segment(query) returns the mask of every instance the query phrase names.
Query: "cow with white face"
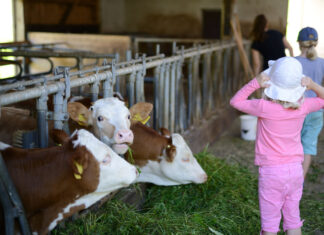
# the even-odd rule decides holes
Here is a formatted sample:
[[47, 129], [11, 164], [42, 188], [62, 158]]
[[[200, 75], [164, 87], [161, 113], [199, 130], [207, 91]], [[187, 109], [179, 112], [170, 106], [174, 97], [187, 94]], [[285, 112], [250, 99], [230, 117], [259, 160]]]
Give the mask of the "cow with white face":
[[90, 127], [90, 131], [95, 134], [95, 136], [112, 148], [115, 152], [119, 154], [123, 154], [127, 151], [128, 147], [133, 141], [134, 136], [130, 128], [130, 112], [123, 102], [116, 98], [112, 97], [97, 100], [89, 109], [80, 102], [72, 102], [68, 103], [68, 111], [71, 119], [77, 122], [80, 126]]
[[140, 174], [136, 181], [139, 182], [148, 182], [153, 184], [166, 186], [186, 184], [192, 183], [199, 184], [206, 182], [207, 178], [207, 175], [201, 167], [193, 155], [190, 149], [181, 135], [176, 133], [171, 135], [167, 129], [162, 128], [161, 130], [162, 134], [160, 134], [153, 129], [144, 125], [139, 122], [131, 124], [131, 129], [134, 134], [134, 143], [130, 146], [131, 150], [131, 154], [126, 152], [126, 159], [140, 168]]
[[[14, 148], [4, 143], [0, 142], [0, 151], [6, 164], [9, 173], [19, 194], [26, 212], [27, 218], [33, 232], [43, 235], [47, 234], [51, 230], [62, 220], [83, 209], [87, 208], [111, 192], [133, 183], [138, 174], [136, 168], [119, 156], [109, 147], [94, 137], [94, 135], [85, 130], [77, 130], [70, 138], [62, 131], [58, 130], [62, 146], [38, 149], [24, 149]], [[0, 220], [0, 232], [3, 227]]]

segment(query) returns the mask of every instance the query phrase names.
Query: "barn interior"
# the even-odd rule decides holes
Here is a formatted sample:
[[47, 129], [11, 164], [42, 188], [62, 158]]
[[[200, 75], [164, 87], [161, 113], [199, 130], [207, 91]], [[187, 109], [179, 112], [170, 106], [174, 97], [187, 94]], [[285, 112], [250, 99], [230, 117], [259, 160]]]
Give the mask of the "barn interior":
[[[240, 113], [229, 106], [229, 100], [239, 88], [254, 76], [251, 66], [250, 34], [255, 16], [259, 14], [266, 14], [270, 27], [285, 35], [297, 54], [299, 49], [296, 41], [298, 30], [305, 26], [317, 27], [320, 39], [324, 32], [320, 25], [324, 16], [318, 12], [324, 8], [324, 1], [318, 0], [140, 0], [1, 0], [0, 19], [1, 30], [0, 41], [0, 140], [14, 146], [28, 149], [37, 147], [46, 148], [52, 144], [48, 134], [50, 128], [64, 129], [69, 134], [67, 104], [72, 96], [86, 96], [93, 102], [99, 99], [117, 95], [122, 97], [129, 107], [139, 102], [148, 102], [154, 105], [148, 125], [156, 130], [163, 127], [183, 135], [193, 153], [198, 153], [217, 141], [224, 132], [231, 127]], [[318, 47], [319, 56], [324, 56], [324, 41], [320, 41]], [[124, 196], [133, 202], [136, 193], [132, 192], [131, 196]], [[12, 120], [9, 124], [5, 120]]]

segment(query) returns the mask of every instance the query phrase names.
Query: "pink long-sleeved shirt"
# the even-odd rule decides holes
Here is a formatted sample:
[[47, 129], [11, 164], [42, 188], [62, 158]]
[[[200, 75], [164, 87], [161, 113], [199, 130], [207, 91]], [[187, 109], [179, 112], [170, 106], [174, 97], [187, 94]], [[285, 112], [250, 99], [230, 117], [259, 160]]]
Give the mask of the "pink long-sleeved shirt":
[[241, 111], [258, 117], [257, 128], [257, 132], [255, 146], [255, 165], [275, 165], [296, 162], [302, 162], [304, 157], [300, 134], [303, 124], [304, 119], [308, 113], [316, 111], [324, 107], [324, 99], [318, 98], [306, 98], [300, 108], [296, 110], [284, 108], [281, 104], [276, 103], [262, 99], [256, 99], [248, 100], [248, 97], [256, 90], [260, 88], [259, 84], [256, 79], [253, 79], [236, 93], [230, 102], [233, 107]]

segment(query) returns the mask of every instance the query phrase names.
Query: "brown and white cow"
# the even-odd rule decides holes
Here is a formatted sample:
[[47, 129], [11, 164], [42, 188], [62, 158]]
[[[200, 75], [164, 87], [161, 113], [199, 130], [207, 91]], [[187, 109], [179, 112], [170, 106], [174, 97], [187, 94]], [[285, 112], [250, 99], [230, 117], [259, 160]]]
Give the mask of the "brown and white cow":
[[[146, 120], [153, 107], [150, 103], [141, 102], [134, 105], [130, 108], [131, 118], [131, 129], [134, 134], [134, 138], [133, 143], [130, 147], [132, 152], [132, 156], [128, 153], [126, 153], [126, 160], [139, 167], [141, 171], [140, 175], [137, 179], [137, 182], [149, 182], [158, 185], [175, 185], [193, 183], [203, 183], [207, 180], [207, 176], [193, 155], [189, 147], [181, 135], [176, 133], [171, 135], [166, 129], [163, 129], [163, 136], [153, 129], [142, 124], [140, 122]], [[79, 104], [80, 107], [78, 115], [80, 115], [80, 111], [84, 109], [87, 114], [86, 107]], [[60, 139], [56, 141], [60, 144]], [[91, 113], [91, 108], [89, 112]]]
[[[112, 97], [110, 98], [100, 99], [93, 103], [89, 110], [86, 106], [79, 102], [72, 102], [68, 103], [68, 111], [72, 120], [69, 120], [70, 131], [73, 131], [77, 128], [85, 128], [92, 132], [98, 138], [109, 146], [113, 148], [113, 150], [119, 154], [123, 154], [128, 150], [128, 145], [132, 143], [133, 139], [133, 134], [130, 128], [130, 112], [123, 102], [116, 98]], [[12, 134], [18, 130], [34, 130], [37, 126], [35, 118], [29, 115], [30, 111], [21, 109], [9, 107], [5, 107], [1, 109], [0, 128], [0, 141], [7, 142], [5, 143], [13, 144], [12, 138], [13, 138]], [[49, 122], [49, 130], [53, 129], [53, 122]], [[90, 103], [88, 98], [83, 100], [89, 105]], [[73, 125], [76, 121], [79, 125]], [[51, 142], [49, 146], [53, 145]]]
[[126, 152], [126, 160], [134, 164], [140, 168], [140, 174], [136, 181], [137, 182], [146, 182], [166, 186], [185, 184], [193, 183], [200, 184], [206, 182], [207, 178], [207, 175], [197, 161], [189, 147], [181, 135], [176, 133], [172, 134], [166, 129], [162, 127], [162, 135], [153, 129], [139, 122], [136, 122], [131, 125], [131, 129], [134, 134], [134, 143], [130, 146], [131, 152]]
[[115, 152], [119, 154], [123, 154], [127, 151], [128, 147], [133, 141], [133, 134], [130, 128], [131, 120], [130, 112], [123, 102], [118, 99], [119, 98], [111, 97], [97, 100], [93, 104], [89, 109], [80, 102], [68, 102], [68, 112], [71, 119], [77, 122], [82, 126], [91, 127], [90, 131], [95, 134], [95, 136], [112, 148]]
[[127, 186], [133, 182], [138, 174], [136, 168], [117, 155], [114, 151], [105, 144], [98, 140], [94, 135], [83, 129], [75, 131], [67, 140], [62, 141], [64, 145], [60, 146], [41, 149], [32, 149], [28, 150], [15, 148], [0, 142], [0, 151], [3, 157], [10, 175], [15, 185], [23, 203], [32, 231], [41, 234], [45, 234], [52, 229], [63, 219], [82, 209], [87, 208], [114, 190]]

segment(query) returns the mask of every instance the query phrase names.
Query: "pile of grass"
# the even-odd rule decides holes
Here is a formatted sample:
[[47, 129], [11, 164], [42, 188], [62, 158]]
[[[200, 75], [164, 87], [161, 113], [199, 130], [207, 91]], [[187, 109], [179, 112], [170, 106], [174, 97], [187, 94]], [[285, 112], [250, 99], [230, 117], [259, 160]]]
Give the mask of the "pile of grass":
[[[90, 213], [84, 217], [72, 222], [66, 223], [64, 227], [54, 230], [51, 234], [168, 234], [253, 234], [258, 234], [260, 229], [259, 214], [257, 194], [257, 177], [249, 172], [248, 170], [237, 165], [230, 165], [206, 152], [203, 152], [195, 156], [207, 173], [209, 178], [206, 183], [199, 185], [194, 184], [177, 186], [162, 187], [153, 185], [149, 187], [146, 193], [146, 200], [142, 209], [138, 210], [124, 203], [114, 199], [106, 203], [99, 211]], [[310, 209], [306, 204], [301, 208], [305, 211], [323, 208], [323, 203], [310, 200], [307, 204], [311, 205]], [[311, 231], [317, 230], [323, 220], [323, 212], [314, 213], [314, 216], [319, 216], [313, 226], [305, 229]]]

